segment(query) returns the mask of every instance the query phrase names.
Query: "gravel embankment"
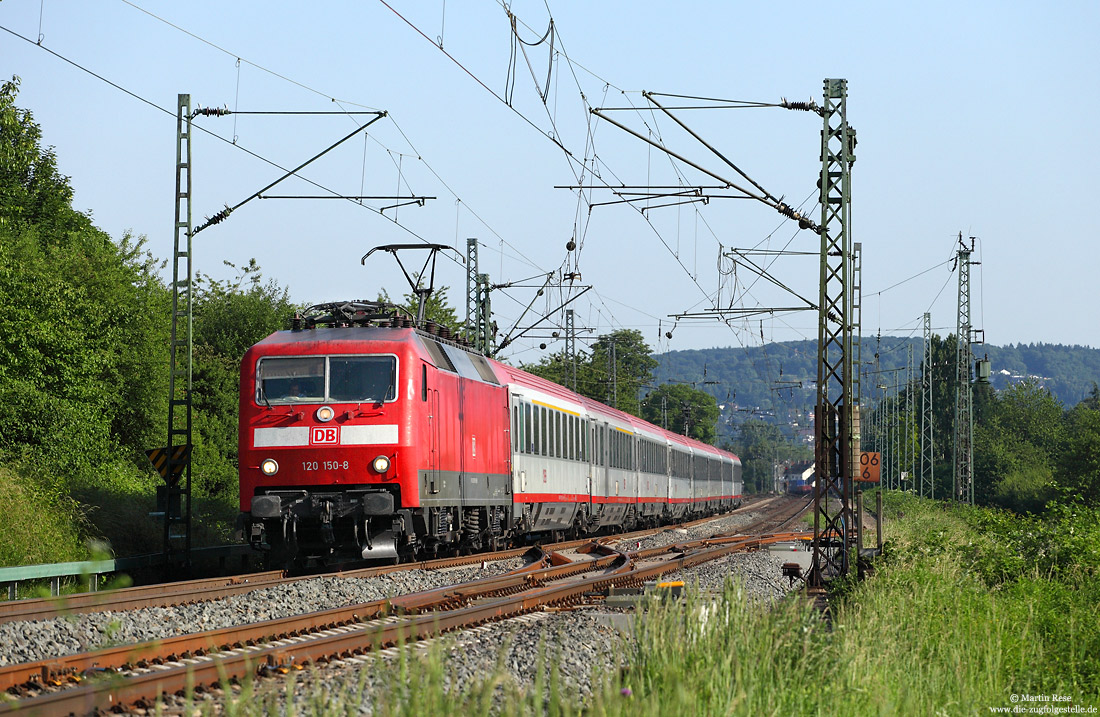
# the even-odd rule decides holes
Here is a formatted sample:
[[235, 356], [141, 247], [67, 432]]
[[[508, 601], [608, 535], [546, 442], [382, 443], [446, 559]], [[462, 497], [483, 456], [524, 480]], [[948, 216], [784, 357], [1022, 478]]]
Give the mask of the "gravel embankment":
[[736, 533], [741, 527], [759, 520], [763, 515], [758, 512], [744, 512], [720, 517], [702, 524], [683, 528], [670, 528], [648, 537], [614, 542], [611, 547], [628, 550], [641, 550], [672, 545], [676, 543], [708, 538], [719, 534]]
[[[526, 690], [533, 688], [541, 644], [544, 658], [544, 686], [548, 684], [550, 672], [553, 668], [561, 693], [583, 704], [593, 691], [592, 676], [611, 675], [626, 665], [634, 617], [632, 609], [619, 610], [596, 607], [558, 613], [536, 613], [466, 631], [457, 636], [442, 637], [432, 645], [421, 644], [417, 653], [424, 654], [433, 647], [444, 650], [444, 689], [494, 677], [498, 667], [504, 671], [503, 684]], [[298, 673], [293, 699], [297, 709], [305, 710], [322, 696], [327, 707], [342, 713], [370, 714], [374, 704], [393, 706], [384, 698], [392, 688], [385, 675], [394, 673], [378, 665], [379, 656], [364, 656], [312, 674]], [[663, 578], [681, 579], [706, 591], [721, 590], [727, 577], [741, 581], [747, 599], [770, 604], [786, 593], [786, 582], [779, 573], [784, 557], [764, 550], [737, 554]], [[271, 683], [262, 688], [264, 703], [277, 707], [287, 703], [285, 684]], [[385, 651], [381, 658], [392, 665], [395, 650]]]
[[280, 618], [418, 592], [499, 574], [522, 566], [523, 560], [517, 559], [489, 563], [484, 569], [478, 566], [429, 571], [412, 570], [368, 578], [319, 577], [254, 591], [220, 600], [174, 607], [156, 607], [136, 610], [72, 615], [58, 618], [0, 624], [0, 665], [22, 663], [123, 644], [130, 644], [191, 633]]
[[704, 591], [721, 591], [727, 578], [742, 581], [745, 593], [750, 598], [770, 604], [778, 600], [790, 591], [789, 580], [782, 577], [781, 568], [787, 559], [766, 549], [743, 553], [734, 553], [724, 558], [695, 566], [687, 570], [666, 574], [661, 580], [682, 580], [688, 585], [693, 585]]

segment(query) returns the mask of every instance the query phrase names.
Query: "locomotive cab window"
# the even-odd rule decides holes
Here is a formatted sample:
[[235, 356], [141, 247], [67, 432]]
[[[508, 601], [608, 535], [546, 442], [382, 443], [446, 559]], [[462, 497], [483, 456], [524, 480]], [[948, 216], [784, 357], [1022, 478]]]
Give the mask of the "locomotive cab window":
[[380, 403], [396, 400], [397, 373], [397, 358], [389, 355], [370, 355], [365, 356], [297, 357], [272, 357], [260, 359], [257, 369], [257, 402], [262, 404], [311, 402]]
[[325, 392], [325, 357], [295, 357], [293, 358], [264, 358], [259, 362], [257, 379], [258, 401], [264, 403], [320, 402], [324, 400]]

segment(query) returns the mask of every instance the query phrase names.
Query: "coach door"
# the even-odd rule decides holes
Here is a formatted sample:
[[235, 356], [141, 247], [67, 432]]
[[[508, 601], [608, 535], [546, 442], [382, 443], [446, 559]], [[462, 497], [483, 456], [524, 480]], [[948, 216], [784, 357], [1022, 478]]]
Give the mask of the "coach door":
[[611, 486], [608, 453], [609, 449], [608, 440], [610, 431], [607, 423], [599, 423], [596, 428], [596, 442], [597, 448], [596, 452], [597, 470], [597, 494], [601, 497], [611, 496]]
[[588, 443], [585, 447], [588, 464], [588, 483], [589, 505], [589, 515], [592, 515], [594, 509], [593, 500], [597, 494], [596, 485], [598, 460], [596, 456], [596, 450], [597, 444], [596, 440], [597, 424], [593, 419], [582, 423], [586, 426], [586, 434], [585, 439]]

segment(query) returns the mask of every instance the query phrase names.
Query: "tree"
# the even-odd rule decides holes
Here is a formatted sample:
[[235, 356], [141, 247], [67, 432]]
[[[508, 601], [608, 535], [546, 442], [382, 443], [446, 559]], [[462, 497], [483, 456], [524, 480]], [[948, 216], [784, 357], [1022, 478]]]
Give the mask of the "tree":
[[[435, 288], [428, 298], [425, 310], [425, 320], [447, 327], [456, 335], [464, 329], [465, 320], [458, 317], [456, 309], [450, 305], [447, 296], [450, 287], [443, 286]], [[402, 295], [403, 302], [394, 304], [406, 312], [409, 316], [414, 318], [418, 315], [419, 297], [411, 291]], [[376, 300], [380, 303], [394, 303], [386, 290], [382, 289]]]
[[585, 352], [578, 352], [574, 366], [563, 349], [543, 358], [536, 364], [521, 364], [522, 369], [570, 389], [574, 389], [574, 370], [576, 374], [576, 392], [603, 403], [606, 399], [604, 383], [596, 379], [590, 358]]
[[[621, 330], [599, 336], [589, 353], [580, 352], [577, 357], [577, 392], [587, 397], [636, 416], [641, 416], [639, 394], [643, 386], [652, 383], [652, 371], [659, 364], [651, 355], [651, 350], [638, 330]], [[538, 364], [521, 364], [522, 369], [568, 387], [572, 387], [572, 368], [563, 350], [543, 359]]]
[[71, 479], [92, 478], [94, 463], [110, 459], [122, 445], [136, 452], [163, 422], [163, 404], [151, 399], [166, 392], [163, 371], [167, 331], [160, 322], [168, 310], [167, 294], [156, 274], [157, 264], [144, 248], [145, 240], [124, 236], [117, 244], [69, 205], [73, 194], [66, 178], [58, 174], [52, 150], [40, 148], [41, 132], [30, 113], [14, 107], [17, 79], [0, 88], [0, 326], [5, 341], [0, 344], [0, 398], [6, 409], [0, 417], [0, 451], [44, 451], [54, 457]]
[[652, 350], [644, 340], [640, 331], [629, 329], [622, 329], [599, 337], [591, 349], [591, 364], [595, 381], [594, 389], [598, 392], [599, 383], [603, 384], [605, 394], [597, 399], [633, 415], [641, 416], [639, 394], [643, 385], [652, 383], [652, 372], [659, 364], [652, 356]]
[[1100, 505], [1100, 404], [1100, 395], [1095, 383], [1091, 395], [1068, 412], [1065, 420], [1066, 434], [1064, 453], [1056, 471], [1056, 480], [1059, 485], [1068, 489], [1081, 500], [1094, 505]]
[[666, 416], [668, 429], [713, 445], [716, 438], [716, 424], [719, 414], [717, 402], [714, 397], [687, 384], [663, 384], [649, 393], [641, 404], [643, 419], [657, 425], [665, 425]]
[[89, 512], [94, 525], [79, 530], [113, 536], [111, 523], [119, 523], [119, 504], [133, 504], [133, 495], [152, 495], [153, 475], [142, 449], [161, 443], [165, 434], [168, 292], [157, 276], [157, 263], [145, 248], [145, 240], [127, 235], [116, 241], [92, 225], [90, 217], [71, 208], [72, 191], [67, 178], [59, 174], [52, 149], [42, 147], [41, 131], [30, 112], [16, 107], [17, 78], [0, 86], [0, 336], [0, 406], [0, 464], [26, 489], [41, 496], [76, 497], [87, 505], [100, 505], [108, 509]]
[[780, 430], [777, 426], [756, 420], [748, 420], [740, 426], [740, 439], [734, 443], [734, 451], [742, 461], [744, 486], [747, 492], [760, 492], [771, 489], [774, 468], [778, 462], [779, 455], [786, 452], [788, 445], [784, 440]]
[[88, 230], [92, 226], [89, 217], [71, 208], [73, 193], [67, 177], [58, 174], [54, 149], [41, 147], [41, 128], [35, 123], [31, 112], [16, 107], [15, 102], [20, 82], [18, 76], [0, 86], [0, 188], [0, 227], [36, 227], [43, 240], [60, 239], [68, 232]]
[[237, 417], [240, 361], [248, 348], [278, 330], [287, 328], [297, 307], [290, 301], [288, 291], [273, 281], [264, 282], [260, 268], [253, 258], [247, 266], [239, 268], [228, 261], [224, 263], [238, 273], [233, 280], [217, 281], [206, 275], [197, 276], [194, 301], [193, 434], [192, 474], [194, 493], [233, 503], [237, 501]]

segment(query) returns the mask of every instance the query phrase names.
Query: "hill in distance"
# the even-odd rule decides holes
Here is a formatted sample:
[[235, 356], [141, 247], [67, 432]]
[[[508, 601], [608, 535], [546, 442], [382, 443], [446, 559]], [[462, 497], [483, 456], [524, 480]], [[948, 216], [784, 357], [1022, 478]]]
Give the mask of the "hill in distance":
[[[811, 412], [816, 399], [817, 341], [768, 343], [764, 346], [675, 351], [654, 355], [660, 365], [654, 372], [657, 383], [676, 382], [691, 383], [714, 396], [722, 408], [724, 423], [737, 424], [751, 417], [771, 422], [792, 423]], [[1068, 409], [1087, 397], [1094, 383], [1100, 383], [1100, 349], [1052, 344], [1020, 344], [1005, 346], [983, 344], [973, 346], [975, 358], [988, 357], [991, 363], [991, 384], [998, 390], [1030, 378], [1047, 389]], [[923, 355], [922, 338], [884, 337], [864, 337], [861, 343], [860, 360], [866, 372], [876, 371], [876, 353], [878, 374], [865, 373], [862, 383], [863, 400], [878, 395], [876, 385], [887, 385], [892, 393], [896, 376], [899, 385], [905, 385], [908, 347], [912, 346], [915, 381]]]

